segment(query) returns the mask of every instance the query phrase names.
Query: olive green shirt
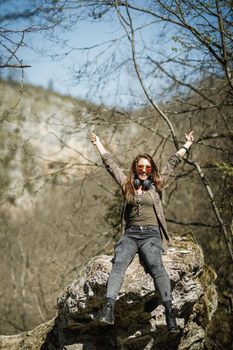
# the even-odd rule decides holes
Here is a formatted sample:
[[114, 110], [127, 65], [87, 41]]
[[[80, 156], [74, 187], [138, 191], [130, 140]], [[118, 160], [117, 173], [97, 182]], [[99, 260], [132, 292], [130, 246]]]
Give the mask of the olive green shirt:
[[137, 204], [137, 200], [135, 199], [134, 203], [128, 203], [127, 205], [128, 209], [127, 207], [128, 216], [126, 220], [126, 228], [127, 228], [131, 226], [158, 226], [158, 222], [156, 217], [155, 214], [153, 204], [153, 200], [147, 190], [140, 195], [141, 201], [140, 199], [140, 204]]

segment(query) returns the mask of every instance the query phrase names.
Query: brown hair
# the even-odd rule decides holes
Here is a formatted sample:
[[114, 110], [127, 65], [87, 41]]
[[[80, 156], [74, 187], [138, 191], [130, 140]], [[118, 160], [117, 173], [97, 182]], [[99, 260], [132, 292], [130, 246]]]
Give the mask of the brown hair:
[[161, 176], [159, 173], [158, 168], [152, 157], [148, 154], [146, 153], [142, 153], [144, 154], [139, 154], [133, 161], [131, 165], [129, 178], [126, 180], [123, 193], [125, 198], [127, 202], [133, 202], [135, 193], [134, 180], [137, 175], [136, 170], [137, 165], [140, 159], [143, 158], [147, 159], [150, 163], [151, 165], [152, 171], [150, 176], [154, 185], [158, 191], [161, 198], [161, 193], [162, 185], [163, 181]]

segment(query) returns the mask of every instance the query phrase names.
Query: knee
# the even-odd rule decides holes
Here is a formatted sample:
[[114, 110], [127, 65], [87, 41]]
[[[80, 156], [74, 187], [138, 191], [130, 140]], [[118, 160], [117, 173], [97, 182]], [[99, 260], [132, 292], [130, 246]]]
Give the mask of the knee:
[[152, 266], [151, 268], [151, 272], [154, 278], [156, 278], [161, 277], [161, 276], [169, 278], [168, 277], [168, 275], [165, 269], [162, 265], [158, 266]]
[[125, 260], [127, 259], [122, 258], [118, 259], [120, 258], [116, 259], [115, 259], [112, 269], [115, 272], [121, 272], [126, 270], [128, 265], [127, 261]]

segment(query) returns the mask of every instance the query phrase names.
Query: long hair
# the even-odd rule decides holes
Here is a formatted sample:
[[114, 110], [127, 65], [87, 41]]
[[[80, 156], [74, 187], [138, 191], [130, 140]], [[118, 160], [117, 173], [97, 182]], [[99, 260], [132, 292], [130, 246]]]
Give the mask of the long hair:
[[129, 178], [126, 180], [123, 193], [125, 198], [127, 202], [133, 202], [135, 193], [134, 180], [137, 176], [137, 165], [140, 159], [143, 158], [147, 159], [150, 162], [152, 170], [150, 175], [152, 182], [156, 188], [161, 198], [161, 192], [163, 180], [160, 174], [159, 173], [158, 168], [153, 159], [149, 154], [143, 153], [144, 154], [139, 154], [133, 161], [131, 165]]

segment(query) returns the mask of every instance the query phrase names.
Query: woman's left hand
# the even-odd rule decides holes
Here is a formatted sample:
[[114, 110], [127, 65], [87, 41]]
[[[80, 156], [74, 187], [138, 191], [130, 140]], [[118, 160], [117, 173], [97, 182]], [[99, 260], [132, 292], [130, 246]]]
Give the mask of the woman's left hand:
[[187, 134], [185, 134], [186, 141], [193, 143], [194, 141], [193, 131], [192, 131]]

